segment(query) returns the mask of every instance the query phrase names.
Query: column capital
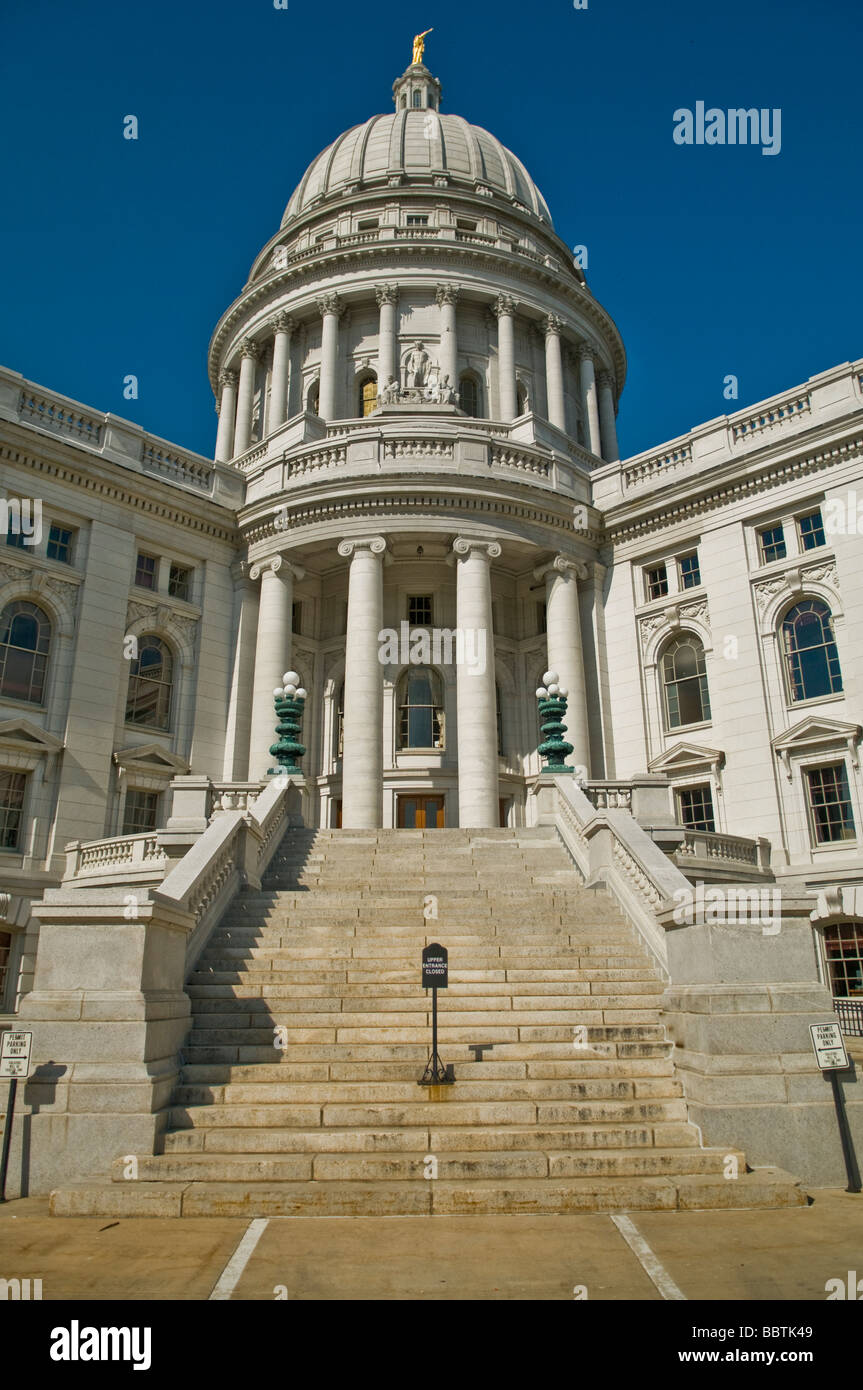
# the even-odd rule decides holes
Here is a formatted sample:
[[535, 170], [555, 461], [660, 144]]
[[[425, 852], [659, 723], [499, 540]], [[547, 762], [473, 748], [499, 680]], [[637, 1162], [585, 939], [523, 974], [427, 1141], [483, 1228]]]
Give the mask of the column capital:
[[582, 580], [588, 579], [590, 573], [588, 565], [571, 557], [559, 554], [549, 561], [533, 569], [533, 576], [538, 582], [556, 573], [564, 576]]
[[480, 552], [489, 560], [499, 558], [502, 552], [500, 544], [495, 541], [489, 541], [477, 538], [463, 537], [458, 537], [453, 541], [452, 552], [458, 558], [468, 557], [475, 550]]
[[597, 382], [600, 387], [607, 387], [613, 390], [614, 384], [614, 378], [611, 372], [604, 367], [597, 370]]
[[296, 322], [292, 316], [285, 311], [280, 311], [271, 322], [271, 326], [276, 333], [281, 332], [290, 334], [296, 326]]
[[284, 577], [290, 576], [298, 581], [304, 578], [305, 570], [300, 566], [289, 560], [283, 555], [279, 554], [256, 562], [249, 571], [250, 580], [257, 581], [264, 573], [269, 572], [276, 574], [282, 572]]
[[554, 314], [548, 314], [543, 321], [543, 328], [546, 336], [555, 335], [560, 336], [563, 326], [563, 321], [561, 317]]
[[236, 387], [238, 379], [237, 371], [230, 369], [223, 369], [220, 373], [218, 379], [218, 386], [223, 390], [227, 387]]
[[576, 356], [579, 363], [586, 361], [594, 363], [596, 359], [596, 355], [597, 351], [594, 345], [585, 340], [581, 340], [576, 347]]
[[260, 347], [252, 338], [244, 338], [239, 346], [239, 354], [242, 359], [249, 358], [257, 361], [260, 356]]
[[338, 546], [338, 554], [344, 558], [351, 558], [363, 550], [368, 550], [375, 556], [383, 555], [387, 550], [387, 543], [386, 538], [379, 536], [359, 537], [342, 540]]
[[441, 284], [437, 286], [435, 295], [437, 304], [440, 306], [444, 304], [452, 304], [456, 303], [461, 292], [461, 287], [457, 285]]
[[511, 316], [515, 314], [517, 307], [517, 302], [513, 296], [503, 294], [499, 294], [491, 306], [491, 310], [494, 315], [499, 318], [504, 315]]
[[377, 287], [375, 291], [375, 295], [378, 306], [397, 303], [399, 295], [399, 286], [389, 283]]
[[322, 316], [333, 314], [340, 318], [345, 311], [345, 304], [338, 294], [334, 293], [328, 293], [317, 299], [317, 306], [319, 311]]

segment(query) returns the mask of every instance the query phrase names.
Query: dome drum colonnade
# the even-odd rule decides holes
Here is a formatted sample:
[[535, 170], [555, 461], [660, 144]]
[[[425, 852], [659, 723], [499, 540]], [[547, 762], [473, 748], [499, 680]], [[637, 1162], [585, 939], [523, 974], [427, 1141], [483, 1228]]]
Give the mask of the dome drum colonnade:
[[[489, 440], [525, 412], [546, 420], [565, 437], [559, 448], [566, 454], [574, 432], [567, 402], [577, 400], [586, 447], [598, 462], [618, 459], [615, 423], [616, 395], [626, 363], [617, 329], [585, 288], [583, 275], [553, 231], [546, 203], [521, 163], [486, 131], [439, 111], [441, 85], [417, 62], [394, 85], [395, 116], [376, 117], [340, 138], [312, 163], [289, 203], [282, 225], [307, 240], [295, 281], [274, 273], [268, 247], [258, 259], [248, 286], [214, 333], [210, 358], [219, 414], [216, 459], [229, 462], [241, 457], [311, 405], [325, 423], [340, 419], [340, 437], [369, 425], [357, 392], [347, 408], [344, 395], [358, 356], [379, 392], [391, 381], [406, 387], [405, 361], [422, 341], [437, 355], [437, 371], [457, 389], [477, 361], [484, 362], [484, 399], [476, 415], [487, 420]], [[363, 828], [381, 825], [384, 777], [384, 677], [379, 638], [384, 618], [384, 563], [390, 560], [390, 536], [373, 516], [332, 548], [347, 562], [341, 824]], [[447, 545], [456, 576], [456, 626], [484, 635], [487, 658], [483, 672], [456, 670], [457, 769], [460, 825], [498, 825], [499, 767], [491, 571], [510, 535], [487, 514], [475, 534], [452, 507]], [[242, 746], [248, 726], [248, 777], [261, 777], [270, 765], [273, 691], [291, 664], [293, 588], [305, 575], [303, 527], [243, 571], [243, 654], [239, 649], [229, 719]], [[583, 535], [568, 554], [553, 534], [545, 541], [519, 537], [533, 589], [545, 587], [547, 648], [541, 669], [553, 665], [570, 694], [570, 730], [575, 765], [589, 766], [586, 684], [577, 586], [591, 552]], [[452, 227], [466, 208], [477, 217], [493, 214], [520, 222], [544, 257], [511, 245], [508, 253], [441, 240], [427, 225], [432, 208], [449, 208]], [[384, 188], [388, 208], [396, 207], [397, 227], [363, 234], [363, 246], [334, 256], [327, 221], [367, 210], [375, 188]], [[541, 343], [529, 410], [519, 378], [518, 328], [538, 331]], [[362, 352], [353, 351], [342, 326], [347, 313], [377, 324], [377, 341], [366, 331]], [[484, 511], [482, 482], [473, 488], [475, 511]], [[485, 310], [485, 341], [477, 339], [477, 313]], [[412, 422], [427, 427], [431, 420], [417, 405]], [[419, 539], [444, 525], [439, 511]], [[492, 239], [454, 231], [448, 235], [486, 243]], [[412, 469], [421, 488], [425, 465], [418, 461]], [[233, 757], [232, 775], [242, 775], [243, 757]], [[446, 262], [459, 259], [457, 276]], [[371, 413], [383, 422], [386, 408]], [[241, 709], [247, 691], [251, 711]]]
[[[290, 313], [282, 307], [268, 324], [268, 339], [243, 338], [238, 347], [239, 366], [224, 366], [219, 374], [218, 423], [215, 457], [217, 462], [230, 462], [287, 422], [291, 387], [290, 360], [292, 335], [300, 324], [306, 304], [290, 304]], [[569, 349], [578, 365], [577, 387], [583, 413], [586, 449], [603, 462], [616, 462], [619, 457], [615, 420], [616, 410], [613, 372], [602, 363], [598, 348], [585, 339], [572, 339]], [[343, 293], [329, 292], [318, 298], [315, 306], [322, 323], [317, 412], [325, 422], [358, 417], [345, 405], [339, 387], [345, 376], [339, 323], [348, 304], [362, 304], [362, 294], [348, 301]], [[485, 301], [497, 321], [498, 421], [509, 424], [520, 415], [515, 347], [515, 323], [519, 305], [513, 295], [500, 294]], [[567, 432], [564, 360], [565, 325], [561, 314], [534, 311], [529, 320], [544, 341], [544, 387], [548, 422], [563, 433]], [[378, 391], [392, 379], [403, 385], [397, 318], [398, 286], [386, 284], [374, 288], [380, 318], [375, 373]], [[456, 389], [464, 373], [459, 364], [457, 305], [462, 287], [456, 284], [437, 285], [433, 297], [439, 309], [439, 371]], [[260, 439], [253, 438], [255, 396], [258, 388], [258, 364], [268, 350], [271, 358], [266, 427], [260, 431]]]

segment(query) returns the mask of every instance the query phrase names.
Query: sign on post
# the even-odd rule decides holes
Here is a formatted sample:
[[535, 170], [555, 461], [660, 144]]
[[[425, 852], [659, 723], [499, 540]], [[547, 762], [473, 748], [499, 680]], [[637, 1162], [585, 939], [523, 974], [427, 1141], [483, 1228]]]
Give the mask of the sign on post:
[[848, 1070], [849, 1064], [840, 1025], [836, 1022], [810, 1025], [810, 1033], [817, 1063], [821, 1070]]
[[15, 1079], [26, 1078], [29, 1072], [32, 1038], [32, 1032], [7, 1030], [0, 1035], [0, 1079]]
[[432, 943], [422, 949], [422, 988], [448, 988], [448, 950], [438, 943]]

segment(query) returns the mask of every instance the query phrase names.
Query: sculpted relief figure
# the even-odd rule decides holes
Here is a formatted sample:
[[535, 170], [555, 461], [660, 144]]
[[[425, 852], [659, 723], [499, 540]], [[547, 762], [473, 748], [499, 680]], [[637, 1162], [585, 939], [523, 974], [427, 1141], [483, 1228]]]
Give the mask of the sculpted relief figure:
[[444, 375], [440, 384], [439, 391], [439, 399], [442, 404], [456, 404], [456, 393], [451, 384], [449, 375]]
[[398, 401], [399, 393], [399, 387], [395, 377], [390, 375], [387, 381], [382, 388], [380, 394], [380, 403], [384, 405], [389, 405], [394, 404]]

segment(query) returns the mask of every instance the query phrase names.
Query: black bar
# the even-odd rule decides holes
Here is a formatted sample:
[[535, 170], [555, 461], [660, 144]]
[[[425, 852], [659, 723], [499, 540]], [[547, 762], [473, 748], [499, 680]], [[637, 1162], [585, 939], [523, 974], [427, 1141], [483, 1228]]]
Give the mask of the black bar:
[[847, 1193], [861, 1193], [861, 1179], [845, 1107], [844, 1094], [840, 1083], [838, 1070], [832, 1069], [830, 1073], [831, 1082], [848, 1182]]
[[433, 1065], [437, 1070], [438, 1058], [437, 1031], [437, 997], [438, 993], [437, 986], [434, 986], [432, 990], [433, 1002], [433, 1044], [432, 1048], [433, 1058]]
[[7, 1199], [5, 1195], [10, 1145], [15, 1102], [17, 1091], [17, 1077], [10, 1078], [6, 1119], [4, 1129], [2, 1147], [2, 1156], [0, 1156], [0, 1203], [5, 1203]]

